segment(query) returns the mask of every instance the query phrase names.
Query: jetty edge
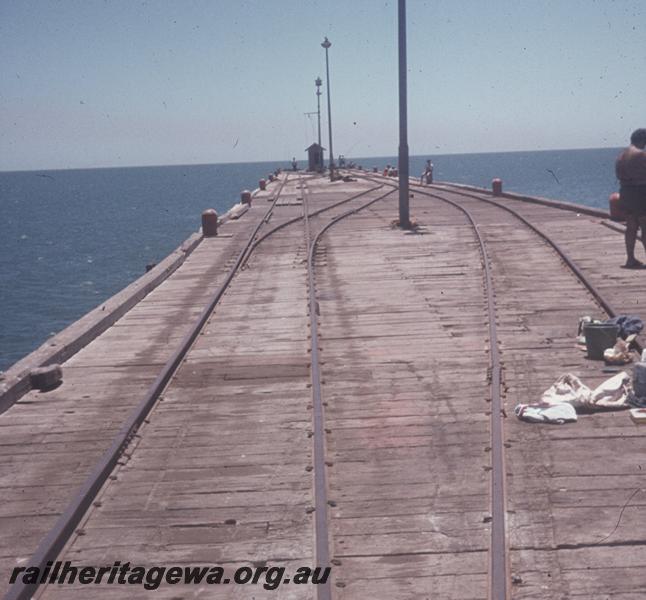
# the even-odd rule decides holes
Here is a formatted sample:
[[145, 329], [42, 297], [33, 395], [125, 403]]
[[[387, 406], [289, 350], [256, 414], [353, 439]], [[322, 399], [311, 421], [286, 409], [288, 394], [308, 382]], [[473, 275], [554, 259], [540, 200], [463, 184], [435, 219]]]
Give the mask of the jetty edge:
[[[201, 227], [152, 268], [121, 290], [102, 302], [83, 316], [49, 338], [33, 351], [16, 362], [0, 375], [0, 416], [26, 393], [31, 390], [30, 375], [33, 370], [64, 362], [103, 333], [178, 269], [204, 239]], [[249, 209], [249, 205], [238, 201], [218, 218], [218, 225], [222, 226], [242, 217]], [[252, 198], [256, 198], [261, 191], [259, 187], [251, 191]], [[228, 234], [225, 228], [222, 233]]]

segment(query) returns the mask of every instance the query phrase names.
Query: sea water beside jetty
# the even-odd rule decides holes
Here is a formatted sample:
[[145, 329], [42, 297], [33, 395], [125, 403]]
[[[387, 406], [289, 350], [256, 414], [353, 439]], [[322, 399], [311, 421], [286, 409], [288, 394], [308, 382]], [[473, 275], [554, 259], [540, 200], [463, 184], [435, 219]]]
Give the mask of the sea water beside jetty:
[[[10, 172], [0, 174], [0, 370], [4, 370], [60, 330], [130, 283], [144, 272], [146, 264], [158, 262], [199, 227], [201, 211], [211, 207], [222, 213], [238, 200], [241, 189], [254, 189], [259, 179], [280, 166], [287, 169], [287, 162], [48, 171]], [[435, 179], [489, 187], [492, 177], [504, 179], [505, 190], [575, 202], [605, 208], [609, 194], [617, 189], [613, 162], [620, 149], [589, 149], [583, 150], [418, 156], [411, 157], [411, 176], [420, 175], [427, 157], [435, 163]], [[397, 157], [363, 158], [348, 157], [367, 169], [397, 164]]]

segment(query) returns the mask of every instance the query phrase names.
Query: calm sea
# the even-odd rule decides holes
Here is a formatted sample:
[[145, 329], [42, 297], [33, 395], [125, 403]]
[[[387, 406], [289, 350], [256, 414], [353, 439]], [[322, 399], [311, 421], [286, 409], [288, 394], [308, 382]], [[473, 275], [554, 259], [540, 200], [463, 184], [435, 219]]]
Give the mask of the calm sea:
[[[201, 211], [211, 207], [222, 213], [236, 202], [242, 189], [254, 189], [259, 179], [280, 166], [286, 169], [287, 163], [262, 163], [18, 172], [0, 172], [0, 370], [4, 370], [47, 339], [143, 274], [146, 264], [160, 261], [199, 227]], [[435, 163], [435, 179], [490, 187], [491, 178], [502, 177], [506, 190], [576, 202], [606, 208], [608, 195], [617, 189], [613, 164], [619, 149], [584, 150], [420, 156], [410, 158], [410, 175], [420, 174], [428, 157]], [[397, 164], [396, 157], [355, 159], [367, 169]]]

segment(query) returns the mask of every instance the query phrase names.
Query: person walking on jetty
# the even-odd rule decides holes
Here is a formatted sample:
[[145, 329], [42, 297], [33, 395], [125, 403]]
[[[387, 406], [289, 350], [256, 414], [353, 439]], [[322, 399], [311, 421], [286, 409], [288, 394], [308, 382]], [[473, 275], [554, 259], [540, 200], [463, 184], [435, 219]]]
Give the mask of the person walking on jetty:
[[631, 145], [622, 152], [618, 157], [615, 164], [616, 176], [620, 183], [620, 199], [621, 205], [627, 215], [625, 238], [627, 260], [624, 267], [633, 269], [644, 268], [644, 264], [635, 258], [635, 247], [638, 230], [641, 226], [642, 242], [646, 252], [646, 128], [640, 128], [633, 132], [630, 139]]

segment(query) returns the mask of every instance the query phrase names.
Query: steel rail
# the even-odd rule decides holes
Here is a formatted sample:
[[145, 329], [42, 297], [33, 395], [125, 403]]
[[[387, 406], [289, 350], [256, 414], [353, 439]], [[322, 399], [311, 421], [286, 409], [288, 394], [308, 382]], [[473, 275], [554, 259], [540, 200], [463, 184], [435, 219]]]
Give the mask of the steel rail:
[[[486, 291], [489, 328], [491, 399], [492, 403], [491, 418], [491, 464], [492, 468], [491, 485], [491, 513], [492, 521], [489, 568], [490, 577], [488, 593], [491, 600], [506, 600], [509, 596], [509, 569], [506, 526], [505, 465], [502, 397], [501, 354], [498, 344], [496, 325], [495, 298], [490, 264], [485, 244], [478, 225], [469, 211], [458, 203], [439, 195], [431, 193], [420, 185], [413, 183], [412, 187], [417, 193], [446, 202], [464, 213], [472, 226], [478, 242], [482, 258]], [[492, 200], [461, 190], [443, 190], [449, 193], [470, 198], [490, 204], [507, 211], [519, 220], [548, 244], [590, 293], [602, 309], [611, 317], [617, 316], [615, 310], [558, 243], [523, 216], [509, 207]], [[385, 181], [385, 185], [397, 188], [396, 184]], [[371, 181], [379, 181], [373, 178], [362, 176]]]
[[[490, 364], [489, 371], [491, 402], [490, 436], [491, 452], [491, 533], [489, 553], [489, 600], [507, 600], [509, 596], [509, 567], [507, 547], [504, 443], [501, 362], [501, 354], [498, 343], [496, 320], [495, 298], [490, 263], [485, 243], [478, 226], [470, 212], [459, 204], [440, 196], [433, 196], [453, 206], [465, 214], [472, 227], [478, 242], [483, 266], [483, 273], [487, 303], [487, 309], [490, 355]], [[431, 194], [422, 192], [422, 194], [431, 196]], [[414, 189], [418, 188], [413, 184]]]
[[[500, 354], [495, 333], [491, 328], [492, 322], [491, 309], [495, 302], [489, 265], [484, 257], [485, 278], [488, 282], [487, 291], [489, 314], [491, 358], [492, 406], [491, 436], [492, 440], [492, 532], [490, 570], [491, 568], [490, 596], [491, 600], [506, 600], [508, 596], [509, 569], [506, 545], [506, 535], [505, 518], [506, 512], [504, 454], [504, 433], [502, 429], [502, 412]], [[611, 317], [616, 317], [616, 311], [557, 242], [522, 215], [513, 209], [494, 200], [463, 191], [444, 190], [449, 193], [481, 201], [505, 210], [519, 220], [548, 244], [590, 293], [601, 308]], [[459, 209], [466, 215], [473, 226], [478, 238], [482, 252], [486, 252], [478, 227], [468, 210], [459, 204], [445, 197], [414, 187], [419, 193], [448, 203]], [[635, 344], [640, 350], [642, 346]]]
[[470, 212], [456, 202], [440, 197], [440, 199], [452, 205], [465, 214], [472, 226], [478, 242], [483, 264], [485, 288], [487, 304], [490, 356], [491, 408], [490, 430], [491, 452], [491, 535], [489, 558], [489, 571], [490, 575], [489, 596], [490, 600], [506, 600], [509, 596], [509, 571], [506, 524], [506, 493], [503, 418], [504, 414], [502, 397], [501, 354], [498, 342], [496, 322], [496, 313], [494, 289], [490, 263], [485, 243], [478, 226]]
[[[184, 337], [177, 348], [169, 358], [143, 398], [127, 419], [80, 488], [69, 503], [54, 525], [41, 541], [27, 564], [31, 567], [38, 567], [42, 573], [48, 561], [54, 561], [91, 505], [100, 489], [107, 479], [143, 421], [147, 416], [202, 329], [241, 265], [244, 258], [260, 229], [273, 210], [288, 179], [287, 175], [282, 182], [273, 202], [251, 235], [221, 284], [213, 295], [198, 319]], [[14, 583], [5, 596], [3, 600], [30, 600], [40, 583], [26, 584], [21, 579]]]
[[[304, 218], [299, 216], [275, 227], [259, 238], [257, 237], [263, 225], [268, 223], [271, 215], [289, 178], [288, 174], [281, 183], [272, 203], [263, 217], [248, 239], [233, 265], [194, 325], [168, 360], [144, 397], [130, 415], [82, 485], [54, 525], [41, 541], [29, 562], [29, 566], [37, 567], [42, 571], [48, 561], [53, 561], [58, 555], [91, 505], [99, 491], [113, 470], [122, 454], [147, 416], [187, 353], [235, 275], [246, 263], [259, 244], [275, 232]], [[4, 600], [29, 600], [40, 584], [26, 584], [16, 581], [4, 596]], [[382, 188], [383, 184], [377, 186], [313, 212], [310, 217], [315, 216]], [[299, 174], [299, 182], [303, 178]]]
[[[611, 305], [601, 294], [578, 267], [561, 246], [535, 225], [522, 215], [513, 209], [505, 205], [488, 198], [484, 198], [472, 193], [460, 191], [446, 190], [449, 193], [471, 198], [497, 207], [506, 211], [511, 214], [526, 225], [553, 248], [570, 269], [589, 291], [598, 303], [610, 317], [615, 317], [617, 314], [615, 310]], [[421, 192], [425, 195], [436, 198], [446, 200], [438, 195]]]
[[[303, 195], [303, 213], [308, 257], [307, 258], [310, 327], [311, 347], [311, 379], [313, 419], [314, 505], [315, 523], [316, 557], [317, 566], [325, 568], [330, 566], [328, 501], [326, 465], [325, 414], [322, 396], [318, 325], [319, 307], [316, 297], [315, 264], [316, 249], [323, 234], [339, 221], [364, 209], [394, 193], [390, 191], [361, 205], [334, 217], [324, 226], [312, 240], [310, 220], [313, 216], [320, 214], [320, 210], [309, 214], [307, 201], [309, 193]], [[325, 584], [317, 586], [317, 600], [331, 600], [331, 583], [328, 578]]]
[[[522, 222], [552, 247], [574, 274], [588, 290], [602, 309], [611, 318], [615, 318], [618, 314], [614, 307], [604, 297], [559, 244], [539, 228], [522, 215], [510, 207], [488, 198], [468, 192], [458, 188], [448, 189], [442, 185], [431, 184], [425, 187], [418, 183], [411, 182], [412, 186], [419, 194], [448, 202], [446, 198], [428, 191], [429, 187], [437, 190], [441, 190], [447, 193], [474, 199], [493, 205], [510, 213]], [[641, 344], [635, 341], [633, 345], [641, 352], [643, 348]], [[386, 182], [385, 185], [396, 186], [391, 182]], [[365, 177], [372, 181], [378, 181], [373, 178]], [[610, 225], [602, 222], [606, 226], [610, 227]]]
[[[504, 210], [511, 214], [532, 230], [549, 245], [550, 245], [574, 274], [590, 293], [602, 309], [611, 318], [618, 316], [618, 312], [586, 276], [561, 246], [548, 235], [522, 215], [510, 207], [488, 198], [484, 198], [472, 193], [460, 191], [446, 190], [449, 193], [463, 196], [484, 202]], [[418, 190], [424, 195], [443, 200], [448, 201], [448, 200], [438, 195], [429, 192]], [[643, 349], [641, 344], [636, 341], [632, 343], [640, 353]]]
[[[248, 253], [243, 262], [243, 266], [244, 266], [257, 246], [265, 240], [269, 236], [283, 228], [293, 224], [305, 218], [305, 215], [301, 215], [290, 219], [276, 226], [264, 234], [253, 243], [248, 252]], [[323, 207], [309, 214], [310, 218], [317, 216], [327, 211], [347, 203], [384, 187], [384, 183], [354, 195], [325, 207]], [[305, 205], [305, 199], [303, 201]]]
[[[510, 199], [513, 201], [523, 201], [537, 204], [552, 208], [574, 212], [578, 212], [601, 219], [598, 223], [618, 233], [625, 234], [626, 230], [625, 225], [621, 225], [622, 221], [614, 221], [606, 211], [584, 205], [563, 202], [554, 200], [538, 198], [535, 199], [530, 196], [524, 196], [516, 194], [503, 193], [501, 197]], [[449, 182], [438, 182], [432, 184], [435, 189], [442, 189], [452, 193], [456, 190], [485, 194], [491, 194], [488, 190], [471, 186], [464, 186]], [[637, 240], [643, 241], [642, 235], [637, 233]]]
[[[307, 255], [308, 291], [310, 326], [311, 366], [310, 370], [312, 397], [313, 421], [314, 501], [316, 557], [317, 567], [328, 568], [330, 564], [328, 519], [328, 504], [326, 466], [325, 462], [326, 448], [324, 425], [325, 419], [322, 400], [318, 326], [318, 315], [314, 274], [313, 253], [312, 249], [310, 219], [308, 212], [308, 194], [303, 192], [303, 214]], [[331, 600], [331, 583], [327, 578], [325, 583], [317, 588], [317, 600]]]

